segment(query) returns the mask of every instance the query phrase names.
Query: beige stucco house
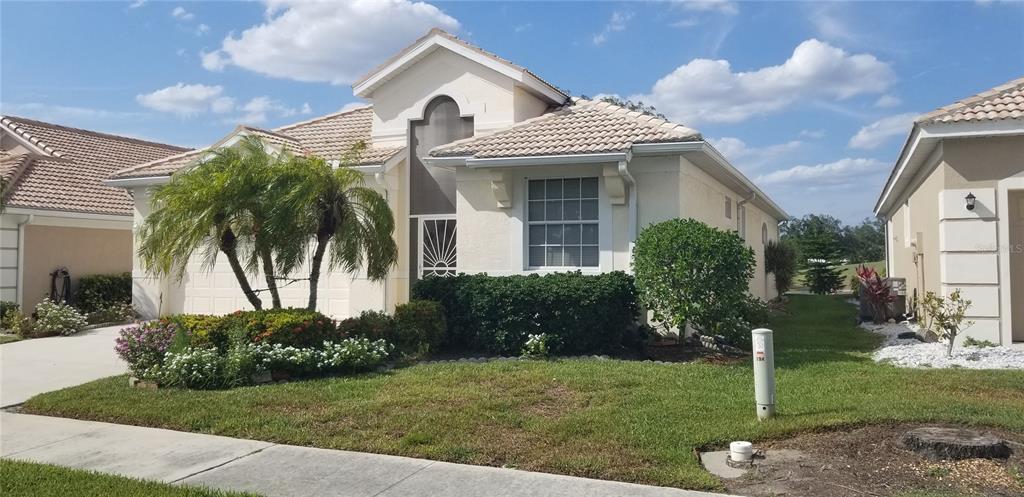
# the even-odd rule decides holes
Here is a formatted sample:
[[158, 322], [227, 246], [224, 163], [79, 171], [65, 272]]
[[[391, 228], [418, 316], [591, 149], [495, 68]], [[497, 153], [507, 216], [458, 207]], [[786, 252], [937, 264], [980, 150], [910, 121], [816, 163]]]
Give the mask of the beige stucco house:
[[[367, 309], [388, 309], [408, 299], [411, 284], [425, 274], [478, 273], [501, 275], [577, 270], [586, 272], [629, 271], [631, 248], [639, 230], [648, 224], [676, 217], [692, 217], [719, 228], [739, 230], [756, 252], [759, 267], [751, 284], [751, 293], [763, 298], [773, 297], [773, 286], [763, 270], [764, 244], [778, 237], [778, 223], [788, 215], [692, 129], [602, 102], [575, 99], [526, 69], [473, 46], [443, 31], [435, 29], [352, 85], [355, 95], [373, 104], [270, 130], [241, 126], [212, 147], [229, 146], [244, 135], [260, 135], [271, 147], [338, 159], [357, 141], [369, 145], [357, 166], [368, 182], [385, 194], [396, 216], [399, 262], [385, 283], [371, 283], [363, 275], [335, 272], [321, 279], [319, 309], [337, 317], [349, 316]], [[135, 264], [136, 305], [151, 315], [182, 312], [227, 313], [248, 305], [225, 261], [205, 273], [197, 262], [189, 264], [183, 280], [152, 278]], [[151, 211], [147, 192], [180, 171], [198, 164], [210, 151], [203, 149], [123, 170], [107, 182], [133, 191], [136, 225]], [[300, 282], [280, 290], [285, 306], [303, 306], [309, 291]]]
[[72, 287], [80, 275], [130, 272], [132, 264], [132, 226], [134, 202], [125, 190], [104, 185], [103, 181], [116, 171], [130, 165], [146, 162], [183, 152], [184, 148], [52, 124], [18, 117], [2, 116], [0, 120], [0, 176], [6, 185], [2, 193], [6, 211], [0, 216], [0, 300], [17, 301], [28, 313], [51, 291], [50, 273], [61, 267], [67, 268], [72, 278]]
[[1024, 77], [919, 117], [875, 206], [875, 214], [885, 220], [887, 228], [887, 268], [891, 276], [906, 278], [909, 298], [921, 298], [927, 290], [945, 296], [956, 289], [973, 302], [967, 318], [975, 323], [963, 335], [1000, 344], [1024, 341]]

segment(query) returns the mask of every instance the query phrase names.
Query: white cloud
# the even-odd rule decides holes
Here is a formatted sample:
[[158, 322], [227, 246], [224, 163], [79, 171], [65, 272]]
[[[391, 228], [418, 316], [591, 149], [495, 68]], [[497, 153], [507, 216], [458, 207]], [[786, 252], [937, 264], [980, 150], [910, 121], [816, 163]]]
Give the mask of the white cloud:
[[190, 21], [194, 20], [195, 16], [194, 14], [188, 11], [180, 6], [176, 6], [171, 12], [171, 16], [176, 19], [183, 21]]
[[905, 136], [910, 130], [912, 124], [917, 115], [916, 113], [904, 113], [883, 118], [868, 125], [860, 129], [849, 141], [848, 146], [852, 148], [865, 149], [871, 149], [876, 148], [892, 138], [899, 136]]
[[706, 12], [710, 11], [728, 15], [735, 15], [739, 13], [739, 7], [736, 2], [729, 0], [682, 0], [677, 2], [677, 4], [688, 10]]
[[624, 31], [627, 27], [627, 23], [631, 20], [634, 14], [626, 11], [614, 11], [608, 22], [600, 32], [592, 36], [592, 43], [596, 46], [601, 46], [606, 42], [611, 33]]
[[844, 158], [833, 162], [809, 166], [805, 165], [800, 165], [762, 175], [756, 178], [756, 182], [766, 185], [782, 185], [804, 189], [821, 189], [825, 188], [850, 185], [853, 181], [867, 175], [884, 173], [888, 168], [888, 164], [875, 159], [855, 158]]
[[890, 108], [898, 106], [902, 104], [902, 100], [898, 97], [890, 94], [884, 94], [878, 98], [874, 104], [875, 107], [882, 108]]
[[335, 84], [349, 84], [375, 65], [434, 27], [455, 31], [460, 27], [459, 22], [431, 4], [406, 0], [331, 2], [306, 2], [299, 0], [268, 0], [265, 22], [244, 30], [240, 35], [228, 34], [217, 51], [202, 54], [203, 68], [218, 71], [232, 65], [269, 76], [309, 82], [329, 82]]
[[685, 18], [675, 22], [671, 23], [671, 26], [677, 28], [686, 29], [700, 25], [700, 20], [691, 16], [690, 18]]
[[306, 115], [310, 114], [312, 113], [312, 109], [309, 103], [305, 102], [301, 108], [300, 113]]
[[197, 26], [195, 31], [197, 36], [201, 36], [209, 32], [211, 28], [207, 25], [202, 23]]
[[65, 106], [34, 102], [0, 102], [0, 114], [7, 115], [15, 115], [43, 120], [56, 123], [71, 124], [108, 119], [113, 120], [136, 119], [146, 115], [138, 112], [129, 112], [73, 106]]
[[818, 99], [844, 100], [858, 95], [885, 92], [895, 80], [895, 75], [889, 64], [881, 61], [871, 54], [852, 54], [816, 39], [810, 39], [798, 45], [789, 59], [782, 64], [743, 72], [734, 72], [727, 60], [695, 59], [679, 67], [656, 82], [649, 94], [630, 96], [634, 100], [643, 100], [651, 103], [674, 119], [689, 124], [701, 122], [739, 122], [754, 116], [777, 112], [801, 100], [812, 101]]
[[526, 23], [520, 24], [513, 27], [513, 31], [516, 33], [519, 33], [532, 29], [533, 25], [530, 21]]
[[824, 137], [826, 133], [824, 129], [820, 129], [812, 130], [806, 129], [800, 131], [799, 136], [802, 137], [814, 139], [819, 139]]
[[845, 6], [834, 2], [813, 3], [808, 18], [818, 35], [824, 39], [856, 44], [860, 44], [862, 35], [855, 29], [849, 26], [848, 19], [849, 15]]
[[796, 140], [759, 147], [752, 147], [742, 140], [734, 137], [709, 138], [709, 140], [714, 147], [733, 163], [740, 165], [749, 170], [760, 166], [770, 161], [793, 151], [801, 147], [803, 142]]
[[222, 114], [230, 112], [235, 109], [235, 100], [233, 97], [220, 97], [213, 100], [210, 105], [210, 110], [215, 113]]
[[162, 112], [172, 113], [184, 117], [195, 115], [210, 110], [217, 101], [223, 105], [222, 94], [224, 88], [218, 85], [212, 86], [200, 84], [188, 84], [180, 83], [146, 94], [140, 94], [136, 96], [136, 101], [145, 107]]
[[284, 104], [267, 96], [260, 96], [252, 99], [239, 108], [244, 113], [234, 120], [248, 124], [259, 124], [268, 121], [270, 115], [277, 117], [291, 117], [300, 113], [307, 109], [295, 109]]
[[135, 9], [141, 7], [147, 3], [147, 0], [136, 0], [132, 2], [127, 6], [131, 9]]

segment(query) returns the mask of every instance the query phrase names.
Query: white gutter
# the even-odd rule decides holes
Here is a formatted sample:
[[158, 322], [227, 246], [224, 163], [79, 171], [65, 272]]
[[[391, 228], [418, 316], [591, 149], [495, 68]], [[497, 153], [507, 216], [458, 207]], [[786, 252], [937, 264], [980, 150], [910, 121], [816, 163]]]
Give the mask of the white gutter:
[[631, 174], [628, 169], [629, 157], [623, 160], [618, 163], [618, 172], [628, 186], [627, 194], [628, 196], [628, 226], [627, 231], [630, 249], [630, 253], [632, 253], [632, 248], [637, 238], [638, 210], [638, 198], [635, 178]]
[[6, 213], [10, 214], [19, 215], [49, 217], [54, 217], [74, 219], [123, 222], [132, 218], [131, 214], [125, 215], [103, 214], [78, 212], [59, 210], [36, 209], [18, 208], [8, 208]]
[[139, 186], [153, 186], [165, 184], [169, 182], [171, 177], [170, 175], [163, 175], [161, 176], [152, 176], [128, 178], [120, 178], [104, 180], [104, 184], [111, 187], [116, 187], [129, 188]]
[[534, 156], [490, 158], [464, 158], [465, 165], [470, 168], [482, 168], [528, 166], [545, 165], [584, 164], [616, 162], [628, 160], [627, 153], [623, 152], [608, 153], [578, 154], [568, 155]]
[[[28, 214], [25, 220], [17, 223], [18, 237], [17, 267], [16, 280], [16, 299], [19, 306], [23, 305], [23, 287], [25, 259], [25, 226], [31, 223], [34, 218], [34, 214]], [[32, 313], [28, 310], [23, 309], [23, 312]]]
[[757, 194], [755, 191], [751, 191], [748, 197], [741, 200], [737, 201], [737, 214], [736, 218], [737, 224], [737, 231], [743, 235], [743, 238], [745, 238], [745, 226], [741, 230], [741, 223], [746, 223], [745, 214], [741, 216], [739, 210], [743, 205], [757, 198]]

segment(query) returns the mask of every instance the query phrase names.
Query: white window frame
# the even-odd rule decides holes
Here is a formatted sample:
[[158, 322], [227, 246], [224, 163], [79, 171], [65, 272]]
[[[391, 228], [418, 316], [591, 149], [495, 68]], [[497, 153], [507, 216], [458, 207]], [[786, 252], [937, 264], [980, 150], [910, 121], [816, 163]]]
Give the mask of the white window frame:
[[[556, 272], [579, 271], [586, 273], [601, 273], [605, 264], [605, 241], [608, 234], [610, 212], [606, 211], [605, 206], [607, 202], [602, 175], [598, 173], [588, 174], [582, 172], [578, 174], [529, 175], [524, 177], [522, 182], [523, 190], [522, 200], [523, 240], [523, 267], [526, 272]], [[546, 221], [531, 222], [529, 218], [529, 181], [543, 181], [557, 179], [583, 179], [585, 178], [593, 178], [597, 180], [597, 210], [598, 218], [594, 220], [579, 220], [579, 224], [596, 224], [598, 228], [598, 239], [596, 244], [598, 251], [598, 264], [594, 266], [534, 266], [530, 264], [529, 249], [530, 249], [529, 232], [531, 225], [566, 224], [576, 224], [575, 220]]]
[[725, 217], [727, 219], [733, 219], [732, 199], [728, 195], [724, 195], [724, 199]]

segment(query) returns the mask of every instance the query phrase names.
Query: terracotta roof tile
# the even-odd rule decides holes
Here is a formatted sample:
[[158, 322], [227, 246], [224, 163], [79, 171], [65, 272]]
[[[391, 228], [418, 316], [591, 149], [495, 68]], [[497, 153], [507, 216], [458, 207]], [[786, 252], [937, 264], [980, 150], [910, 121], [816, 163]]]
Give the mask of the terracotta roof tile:
[[995, 88], [978, 94], [919, 117], [916, 122], [920, 124], [993, 121], [1008, 119], [1024, 119], [1024, 76]]
[[110, 174], [126, 166], [150, 161], [185, 151], [186, 148], [63, 126], [18, 117], [4, 116], [0, 120], [3, 129], [27, 139], [44, 151], [45, 155], [31, 154], [4, 157], [0, 162], [0, 174], [13, 180], [5, 192], [7, 205], [13, 207], [119, 215], [131, 215], [133, 202], [125, 190], [106, 186], [103, 182]]
[[[278, 145], [295, 154], [312, 154], [331, 160], [342, 159], [358, 142], [369, 142], [373, 115], [371, 106], [336, 113], [270, 130], [246, 126], [239, 127], [257, 135], [272, 144]], [[210, 146], [202, 149], [161, 159], [148, 163], [117, 171], [113, 178], [121, 179], [159, 176], [167, 176], [193, 163], [209, 151]], [[379, 164], [389, 159], [402, 149], [369, 147], [359, 157], [358, 165]]]
[[698, 141], [703, 138], [697, 131], [662, 119], [605, 102], [577, 99], [574, 104], [520, 123], [506, 130], [479, 137], [473, 137], [437, 147], [429, 153], [437, 157], [453, 157], [472, 156], [478, 158], [513, 157], [618, 152], [625, 152], [634, 144], [688, 141]]

